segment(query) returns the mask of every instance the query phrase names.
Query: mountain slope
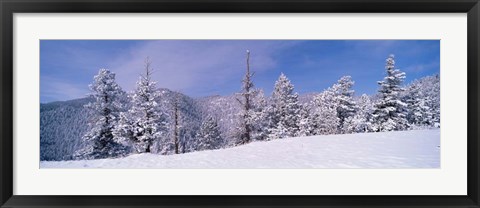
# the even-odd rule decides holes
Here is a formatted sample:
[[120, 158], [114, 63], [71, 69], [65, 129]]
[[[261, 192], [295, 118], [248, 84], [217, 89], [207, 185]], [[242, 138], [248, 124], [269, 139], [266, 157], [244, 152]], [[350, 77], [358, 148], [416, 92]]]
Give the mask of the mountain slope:
[[92, 100], [88, 98], [82, 98], [68, 101], [54, 102], [46, 104], [40, 104], [40, 160], [67, 160], [71, 159], [74, 152], [85, 145], [81, 140], [82, 137], [88, 129], [88, 124], [92, 117], [91, 112], [83, 106]]
[[[40, 160], [54, 161], [63, 160], [71, 160], [74, 153], [86, 145], [82, 138], [90, 127], [88, 124], [93, 120], [92, 112], [84, 106], [93, 100], [90, 98], [81, 98], [79, 99], [40, 104]], [[159, 89], [160, 95], [159, 102], [162, 110], [169, 116], [173, 113], [172, 104], [174, 99], [178, 98], [180, 109], [180, 122], [182, 126], [180, 129], [180, 136], [182, 152], [187, 152], [194, 151], [196, 132], [201, 123], [202, 115], [202, 111], [195, 100], [185, 95], [165, 89]], [[166, 137], [155, 143], [157, 151], [155, 153], [167, 154], [172, 151], [172, 145], [170, 141], [172, 132], [167, 132]], [[167, 117], [168, 123], [172, 124], [171, 116]]]

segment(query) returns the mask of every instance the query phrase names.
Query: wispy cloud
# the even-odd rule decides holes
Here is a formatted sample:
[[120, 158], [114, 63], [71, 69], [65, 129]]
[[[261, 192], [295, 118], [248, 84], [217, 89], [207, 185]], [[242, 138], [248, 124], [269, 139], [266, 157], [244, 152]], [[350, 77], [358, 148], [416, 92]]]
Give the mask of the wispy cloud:
[[54, 100], [56, 101], [60, 101], [86, 97], [89, 92], [88, 86], [86, 86], [79, 84], [75, 84], [68, 80], [63, 80], [48, 76], [41, 76], [40, 84], [41, 86], [41, 102], [42, 103]]
[[439, 69], [440, 65], [439, 61], [432, 61], [434, 62], [423, 64], [424, 63], [418, 64], [416, 64], [408, 66], [403, 69], [405, 72], [414, 73], [422, 73], [426, 71], [430, 71], [434, 69]]
[[190, 96], [197, 97], [219, 94], [224, 95], [232, 94], [240, 89], [241, 79], [245, 72], [247, 49], [251, 51], [251, 69], [256, 73], [254, 80], [256, 87], [264, 89], [266, 94], [270, 93], [276, 80], [281, 72], [285, 73], [295, 86], [295, 90], [301, 93], [305, 92], [320, 91], [330, 86], [343, 75], [351, 75], [355, 81], [355, 89], [360, 93], [374, 93], [378, 87], [376, 82], [383, 79], [385, 72], [384, 67], [387, 56], [391, 53], [396, 54], [396, 66], [407, 73], [407, 82], [417, 78], [439, 72], [440, 48], [439, 41], [391, 40], [324, 40], [173, 40], [61, 40], [55, 41], [41, 41], [40, 71], [41, 75], [41, 101], [46, 102], [84, 97], [89, 91], [88, 86], [100, 68], [107, 68], [116, 73], [117, 82], [127, 91], [133, 90], [140, 74], [142, 74], [145, 57], [150, 57], [155, 72], [153, 77], [159, 87], [180, 91]]
[[[359, 41], [353, 42], [353, 50], [356, 52], [361, 51], [365, 53], [359, 53], [364, 55], [379, 56], [386, 56], [390, 53], [394, 53], [393, 49], [397, 48], [401, 45], [401, 41], [393, 40], [367, 40], [363, 41]], [[352, 43], [349, 40], [348, 43]]]
[[147, 56], [153, 61], [152, 65], [155, 72], [153, 76], [158, 82], [158, 87], [164, 87], [196, 95], [209, 95], [218, 90], [224, 88], [233, 81], [239, 81], [239, 77], [243, 74], [246, 66], [245, 59], [247, 49], [251, 51], [251, 67], [258, 72], [266, 71], [277, 67], [277, 62], [273, 56], [280, 51], [299, 43], [300, 42], [262, 41], [198, 41], [186, 40], [188, 41], [150, 41], [113, 60], [109, 64], [112, 70], [117, 73], [117, 79], [124, 89], [130, 90], [134, 87], [140, 73], [143, 73], [143, 65], [144, 61]]

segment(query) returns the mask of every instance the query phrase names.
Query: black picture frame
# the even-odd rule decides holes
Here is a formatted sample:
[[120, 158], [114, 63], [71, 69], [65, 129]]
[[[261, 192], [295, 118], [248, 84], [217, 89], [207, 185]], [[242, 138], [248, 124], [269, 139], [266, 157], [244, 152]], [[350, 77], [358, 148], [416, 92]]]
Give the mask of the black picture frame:
[[[480, 207], [479, 198], [479, 133], [480, 129], [477, 124], [479, 119], [479, 82], [480, 36], [479, 21], [480, 5], [478, 0], [410, 0], [406, 1], [396, 0], [271, 0], [160, 0], [70, 0], [0, 0], [1, 22], [1, 50], [0, 54], [1, 72], [1, 88], [0, 92], [1, 108], [0, 114], [2, 125], [0, 132], [0, 207], [333, 207], [369, 207], [373, 206], [390, 207]], [[35, 196], [13, 195], [13, 119], [13, 110], [16, 106], [13, 102], [13, 13], [118, 13], [116, 12], [167, 13], [207, 12], [220, 13], [256, 13], [260, 12], [271, 13], [315, 13], [319, 12], [342, 13], [467, 13], [468, 23], [468, 158], [468, 194], [464, 196], [336, 196], [211, 196], [55, 196]]]

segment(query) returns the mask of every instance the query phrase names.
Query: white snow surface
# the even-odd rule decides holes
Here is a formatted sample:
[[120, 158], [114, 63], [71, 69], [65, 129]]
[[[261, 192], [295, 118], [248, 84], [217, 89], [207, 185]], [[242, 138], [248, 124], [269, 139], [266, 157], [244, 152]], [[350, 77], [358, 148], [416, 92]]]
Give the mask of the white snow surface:
[[123, 158], [90, 160], [66, 161], [40, 161], [40, 168], [246, 168], [382, 168], [440, 168], [440, 129], [430, 129], [428, 130], [418, 130], [391, 132], [353, 134], [339, 135], [327, 135], [281, 139], [270, 141], [260, 141], [236, 147], [225, 149], [201, 151], [176, 155], [136, 154]]

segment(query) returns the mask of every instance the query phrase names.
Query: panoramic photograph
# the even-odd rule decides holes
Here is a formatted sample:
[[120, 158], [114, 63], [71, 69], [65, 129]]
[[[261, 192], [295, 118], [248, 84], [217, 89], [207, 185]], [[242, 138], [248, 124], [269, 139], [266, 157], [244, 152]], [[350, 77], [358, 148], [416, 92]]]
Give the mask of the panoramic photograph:
[[139, 168], [172, 169], [351, 169], [440, 168], [440, 40], [40, 40], [40, 168], [89, 168], [130, 169]]

